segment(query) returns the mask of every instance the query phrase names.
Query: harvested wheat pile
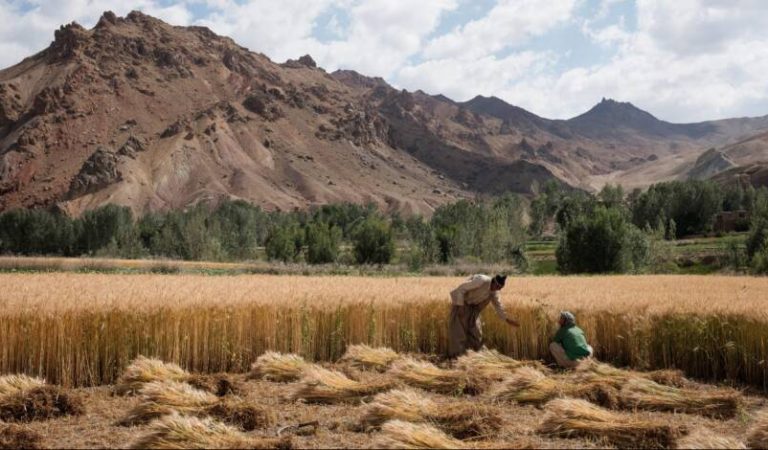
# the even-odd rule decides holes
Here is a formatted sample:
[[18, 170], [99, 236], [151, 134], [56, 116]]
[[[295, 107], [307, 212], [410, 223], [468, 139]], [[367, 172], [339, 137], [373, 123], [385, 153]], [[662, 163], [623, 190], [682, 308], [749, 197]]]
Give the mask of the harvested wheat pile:
[[562, 387], [558, 381], [553, 378], [548, 377], [541, 372], [531, 367], [522, 367], [517, 369], [509, 376], [502, 381], [493, 386], [488, 392], [487, 396], [490, 400], [497, 401], [512, 401], [520, 403], [529, 403], [538, 404], [546, 402], [560, 395]]
[[476, 391], [469, 381], [467, 375], [464, 371], [452, 369], [442, 369], [428, 362], [418, 361], [409, 357], [403, 357], [393, 363], [388, 373], [407, 385], [438, 393], [451, 394], [456, 394], [468, 391]]
[[83, 400], [78, 396], [68, 393], [56, 386], [44, 385], [18, 391], [14, 393], [0, 397], [0, 420], [8, 422], [27, 422], [37, 420], [42, 420], [65, 416], [83, 414], [84, 410]]
[[189, 417], [173, 414], [155, 422], [152, 426], [151, 431], [133, 444], [130, 448], [139, 449], [277, 449], [292, 449], [290, 438], [261, 438], [249, 436], [230, 426], [209, 418], [203, 418]]
[[395, 383], [387, 379], [381, 379], [363, 382], [353, 380], [339, 372], [315, 366], [305, 370], [304, 376], [291, 396], [295, 400], [301, 399], [313, 403], [356, 403], [367, 397], [391, 389]]
[[529, 360], [518, 360], [502, 354], [495, 350], [491, 350], [484, 348], [479, 351], [469, 351], [464, 355], [457, 359], [455, 365], [456, 369], [465, 371], [470, 377], [478, 379], [478, 383], [493, 381], [500, 381], [507, 377], [512, 371], [522, 367], [532, 367], [542, 372], [546, 372], [550, 371], [539, 361]]
[[276, 352], [269, 351], [258, 357], [251, 367], [250, 378], [258, 378], [270, 381], [283, 382], [287, 382], [296, 381], [302, 378], [305, 369], [314, 365], [306, 362], [302, 357], [294, 354], [283, 354]]
[[147, 423], [155, 419], [176, 413], [199, 416], [213, 416], [221, 419], [230, 424], [239, 426], [247, 431], [260, 427], [269, 426], [272, 422], [272, 413], [261, 407], [249, 404], [241, 400], [221, 399], [213, 394], [194, 388], [188, 384], [172, 381], [147, 383], [141, 392], [142, 398], [140, 403], [131, 410], [118, 424], [125, 426], [129, 426]]
[[745, 449], [747, 448], [743, 442], [735, 438], [719, 435], [706, 429], [698, 429], [686, 436], [681, 438], [677, 441], [676, 449]]
[[575, 371], [575, 378], [580, 379], [598, 379], [603, 382], [611, 384], [618, 388], [631, 380], [640, 379], [644, 379], [653, 381], [659, 384], [678, 387], [688, 386], [692, 384], [689, 380], [685, 378], [682, 371], [669, 369], [646, 372], [642, 372], [620, 369], [608, 364], [601, 363], [591, 358], [587, 358], [580, 362]]
[[10, 375], [0, 376], [0, 397], [18, 392], [18, 391], [30, 389], [42, 386], [46, 384], [45, 380], [43, 379], [22, 374]]
[[396, 360], [401, 357], [398, 353], [391, 349], [386, 347], [380, 347], [374, 348], [363, 344], [349, 346], [340, 361], [348, 364], [352, 367], [361, 370], [374, 370], [383, 372]]
[[399, 420], [396, 420], [385, 423], [382, 427], [382, 432], [380, 437], [376, 444], [376, 448], [401, 449], [464, 449], [471, 448], [467, 444], [460, 440], [453, 438], [436, 428], [426, 424], [416, 424]]
[[271, 426], [274, 422], [274, 414], [272, 410], [261, 406], [248, 403], [241, 399], [226, 399], [218, 402], [200, 411], [197, 415], [205, 415], [214, 417], [220, 419], [226, 423], [235, 425], [246, 431], [251, 431], [260, 428], [265, 428]]
[[225, 374], [192, 374], [183, 381], [198, 389], [213, 393], [220, 397], [231, 395], [240, 395], [243, 389], [241, 385], [232, 379], [231, 375]]
[[487, 395], [491, 401], [512, 401], [524, 404], [542, 404], [555, 398], [566, 396], [588, 400], [598, 405], [610, 408], [615, 408], [619, 406], [618, 395], [618, 390], [609, 383], [606, 383], [599, 379], [583, 380], [577, 381], [567, 377], [550, 377], [531, 367], [521, 367], [501, 382], [492, 386]]
[[431, 423], [443, 431], [457, 438], [487, 436], [498, 431], [502, 425], [502, 419], [498, 409], [487, 405], [480, 405], [475, 402], [460, 400], [435, 401], [423, 393], [412, 389], [402, 389], [379, 394], [365, 408], [361, 421], [362, 428], [367, 429], [379, 427], [386, 422], [392, 420], [399, 420], [417, 423]]
[[747, 443], [750, 448], [761, 448], [763, 449], [768, 448], [768, 409], [764, 409], [756, 414], [755, 419], [749, 429], [747, 436]]
[[584, 400], [563, 398], [551, 401], [545, 407], [548, 413], [539, 427], [538, 432], [545, 435], [569, 438], [574, 437], [583, 437], [600, 440], [619, 447], [641, 448], [671, 448], [683, 431], [669, 425], [664, 421], [641, 419], [629, 414], [610, 411], [592, 404]]
[[41, 442], [42, 438], [40, 434], [29, 429], [24, 426], [15, 424], [4, 424], [0, 423], [0, 450], [11, 449], [37, 449], [41, 448]]
[[740, 392], [730, 389], [693, 390], [660, 385], [649, 380], [636, 379], [628, 382], [621, 390], [619, 394], [619, 400], [623, 408], [653, 411], [667, 411], [694, 414], [715, 418], [725, 419], [734, 417], [743, 407], [743, 398]]
[[116, 382], [114, 388], [114, 392], [119, 395], [126, 395], [138, 393], [145, 384], [157, 381], [186, 381], [190, 376], [188, 372], [177, 365], [172, 363], [167, 363], [157, 359], [153, 359], [142, 356], [138, 356], [123, 372]]

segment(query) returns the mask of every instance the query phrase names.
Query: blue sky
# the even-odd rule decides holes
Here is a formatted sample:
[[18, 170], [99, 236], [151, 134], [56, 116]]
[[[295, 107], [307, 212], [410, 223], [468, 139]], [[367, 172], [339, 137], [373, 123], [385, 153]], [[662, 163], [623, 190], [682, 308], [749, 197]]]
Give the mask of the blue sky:
[[568, 118], [586, 111], [603, 97], [631, 102], [663, 119], [679, 122], [768, 114], [768, 0], [447, 0], [143, 0], [0, 0], [0, 66], [8, 66], [47, 46], [58, 25], [75, 20], [90, 28], [105, 9], [123, 15], [135, 8], [178, 25], [201, 24], [279, 62], [308, 53], [326, 70], [353, 69], [370, 76], [382, 76], [396, 87], [442, 94], [461, 101], [479, 94], [494, 95], [546, 117]]

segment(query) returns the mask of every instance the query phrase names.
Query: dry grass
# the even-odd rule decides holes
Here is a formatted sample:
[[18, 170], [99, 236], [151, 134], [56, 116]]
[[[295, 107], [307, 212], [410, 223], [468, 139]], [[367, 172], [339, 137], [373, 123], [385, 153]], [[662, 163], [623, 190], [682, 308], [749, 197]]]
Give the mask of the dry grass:
[[545, 407], [548, 413], [538, 430], [542, 434], [550, 436], [568, 437], [584, 437], [599, 440], [611, 445], [633, 448], [671, 448], [677, 439], [683, 431], [669, 425], [667, 421], [655, 420], [646, 420], [629, 414], [613, 412], [592, 404], [584, 400], [563, 398], [551, 401]]
[[474, 387], [470, 381], [467, 373], [461, 370], [451, 369], [442, 369], [431, 363], [424, 361], [419, 361], [410, 357], [403, 357], [393, 363], [388, 373], [400, 381], [410, 386], [434, 392], [446, 394], [459, 394], [468, 391], [474, 391]]
[[744, 406], [743, 397], [740, 392], [730, 389], [716, 389], [700, 390], [676, 388], [668, 386], [663, 386], [649, 380], [630, 380], [621, 390], [619, 394], [619, 400], [623, 408], [653, 411], [665, 411], [694, 414], [715, 418], [725, 419], [734, 417]]
[[399, 420], [395, 420], [385, 423], [382, 427], [382, 431], [381, 436], [376, 443], [376, 448], [401, 449], [466, 449], [472, 448], [460, 440], [453, 438], [436, 428], [426, 424], [416, 424]]
[[197, 389], [186, 383], [171, 381], [147, 383], [141, 391], [141, 400], [118, 424], [128, 426], [143, 424], [162, 417], [176, 413], [198, 416], [211, 416], [221, 419], [227, 423], [236, 425], [247, 431], [271, 425], [273, 421], [273, 415], [265, 408], [250, 404], [240, 399], [221, 399], [213, 394]]
[[0, 423], [0, 450], [11, 449], [37, 449], [42, 448], [41, 443], [42, 438], [40, 434], [30, 430], [24, 426], [16, 424], [4, 424]]
[[368, 381], [360, 381], [352, 380], [340, 372], [319, 367], [310, 367], [304, 371], [304, 376], [293, 392], [292, 400], [302, 400], [312, 403], [323, 403], [327, 404], [340, 403], [357, 403], [373, 395], [391, 389], [395, 384], [391, 380], [384, 378]]
[[164, 362], [158, 359], [148, 358], [141, 355], [134, 359], [131, 363], [123, 372], [116, 382], [114, 388], [115, 393], [119, 395], [127, 395], [137, 393], [142, 390], [145, 384], [160, 381], [183, 381], [189, 378], [190, 374], [176, 364]]
[[290, 439], [261, 438], [249, 436], [230, 426], [209, 418], [203, 418], [189, 417], [173, 414], [155, 422], [148, 434], [140, 438], [132, 444], [131, 448], [138, 449], [286, 449], [292, 448]]
[[[88, 386], [114, 383], [127, 363], [140, 354], [152, 355], [197, 373], [246, 372], [257, 357], [267, 351], [298, 354], [310, 361], [334, 361], [342, 356], [349, 342], [388, 347], [403, 353], [445, 354], [448, 340], [447, 293], [462, 280], [457, 278], [391, 277], [315, 277], [251, 275], [236, 276], [79, 274], [75, 273], [0, 274], [0, 297], [0, 373], [29, 373], [64, 386]], [[609, 277], [525, 277], [512, 279], [501, 296], [509, 313], [521, 323], [520, 329], [513, 330], [487, 312], [484, 330], [487, 345], [517, 359], [547, 358], [549, 341], [556, 327], [553, 319], [559, 309], [573, 310], [591, 343], [605, 359], [619, 361], [630, 367], [667, 368], [671, 363], [696, 379], [732, 379], [763, 386], [768, 367], [758, 362], [768, 359], [768, 313], [761, 301], [768, 296], [768, 278], [712, 276], [613, 276]], [[714, 359], [702, 364], [701, 354]], [[731, 350], [722, 352], [724, 342]]]
[[293, 354], [283, 354], [271, 351], [267, 351], [262, 355], [258, 357], [251, 367], [250, 377], [264, 379], [269, 381], [286, 382], [296, 381], [302, 378], [304, 370], [313, 365], [308, 363], [300, 356]]
[[747, 443], [750, 448], [759, 448], [763, 449], [768, 448], [768, 408], [757, 413], [753, 422], [750, 426], [747, 436]]
[[747, 448], [743, 442], [733, 437], [723, 436], [708, 430], [699, 428], [686, 436], [681, 438], [677, 442], [676, 449], [689, 449], [693, 450], [698, 449], [745, 449]]
[[210, 375], [206, 374], [191, 374], [188, 378], [184, 379], [185, 382], [198, 389], [213, 393], [219, 397], [223, 397], [229, 395], [241, 395], [243, 387], [239, 383], [235, 382], [231, 376], [227, 374], [214, 374]]
[[14, 374], [10, 375], [0, 376], [0, 397], [6, 395], [12, 394], [20, 391], [42, 386], [46, 384], [45, 380], [36, 377], [32, 377], [22, 374]]
[[364, 344], [350, 345], [340, 361], [349, 364], [351, 367], [362, 370], [374, 370], [382, 372], [387, 370], [392, 363], [400, 357], [398, 353], [391, 349], [386, 347], [378, 347], [374, 348]]
[[476, 401], [458, 400], [453, 399], [438, 401], [432, 399], [423, 393], [412, 389], [394, 390], [376, 395], [371, 403], [367, 404], [360, 421], [363, 429], [367, 429], [379, 427], [386, 422], [392, 420], [399, 420], [417, 423], [430, 423], [445, 432], [457, 438], [482, 437], [487, 437], [499, 431], [502, 425], [502, 420], [499, 410], [494, 407], [480, 404]]
[[67, 392], [57, 386], [43, 385], [22, 390], [0, 397], [0, 420], [8, 422], [28, 422], [38, 420], [42, 420], [71, 415], [79, 415], [84, 413], [84, 407], [82, 399], [78, 396]]

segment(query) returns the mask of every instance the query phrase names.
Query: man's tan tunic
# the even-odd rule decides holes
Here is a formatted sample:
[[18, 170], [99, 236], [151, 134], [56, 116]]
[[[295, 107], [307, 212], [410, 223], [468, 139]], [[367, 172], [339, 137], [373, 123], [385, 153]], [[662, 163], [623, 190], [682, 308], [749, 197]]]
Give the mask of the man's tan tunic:
[[455, 357], [465, 353], [467, 349], [479, 350], [482, 346], [482, 325], [480, 319], [480, 313], [491, 302], [497, 314], [502, 320], [506, 320], [506, 315], [500, 303], [499, 292], [490, 290], [492, 278], [486, 275], [477, 274], [472, 276], [465, 282], [451, 292], [452, 305], [450, 323], [448, 352], [450, 357]]

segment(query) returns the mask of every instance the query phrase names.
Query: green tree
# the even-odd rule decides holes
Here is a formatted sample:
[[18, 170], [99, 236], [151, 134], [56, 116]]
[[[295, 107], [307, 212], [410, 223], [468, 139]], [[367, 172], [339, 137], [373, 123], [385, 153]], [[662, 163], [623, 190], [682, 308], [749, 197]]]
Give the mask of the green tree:
[[644, 234], [628, 222], [626, 215], [621, 209], [598, 206], [589, 214], [582, 214], [573, 218], [562, 232], [556, 253], [558, 268], [562, 273], [605, 273], [609, 272], [620, 273], [631, 270], [639, 270], [647, 262], [649, 245]]
[[354, 232], [353, 239], [354, 252], [356, 260], [359, 264], [385, 264], [389, 263], [394, 255], [395, 249], [393, 232], [390, 226], [384, 219], [374, 216], [370, 216], [361, 223]]
[[340, 228], [323, 222], [313, 222], [307, 225], [306, 233], [307, 261], [311, 264], [322, 264], [335, 262], [338, 256], [339, 246], [342, 234]]
[[272, 261], [275, 260], [285, 262], [293, 262], [297, 260], [301, 252], [302, 244], [301, 232], [296, 225], [274, 227], [269, 233], [265, 245], [265, 249], [268, 259]]

